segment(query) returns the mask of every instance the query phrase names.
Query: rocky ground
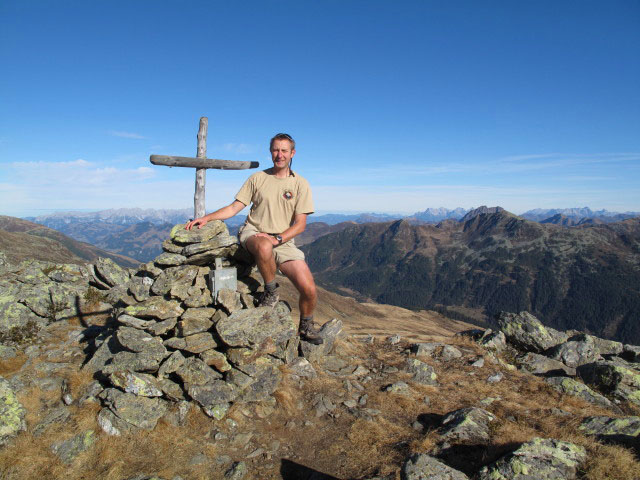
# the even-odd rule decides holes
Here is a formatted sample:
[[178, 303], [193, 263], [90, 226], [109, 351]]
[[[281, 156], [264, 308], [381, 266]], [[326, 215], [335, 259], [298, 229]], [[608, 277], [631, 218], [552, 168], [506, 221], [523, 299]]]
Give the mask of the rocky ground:
[[[528, 313], [501, 315], [497, 332], [479, 330], [432, 315], [357, 303], [324, 292], [319, 312], [325, 344], [315, 347], [298, 341], [294, 315], [284, 303], [271, 311], [252, 307], [258, 283], [232, 237], [214, 225], [210, 237], [193, 238], [176, 229], [165, 245], [166, 254], [136, 270], [124, 271], [106, 260], [82, 268], [35, 262], [2, 266], [0, 306], [0, 478], [214, 479], [497, 479], [625, 479], [640, 478], [637, 450], [640, 427], [639, 348], [575, 332], [560, 332], [547, 328]], [[222, 292], [213, 299], [205, 278], [215, 257], [239, 268], [238, 290]], [[282, 285], [284, 299], [295, 299], [289, 285]]]

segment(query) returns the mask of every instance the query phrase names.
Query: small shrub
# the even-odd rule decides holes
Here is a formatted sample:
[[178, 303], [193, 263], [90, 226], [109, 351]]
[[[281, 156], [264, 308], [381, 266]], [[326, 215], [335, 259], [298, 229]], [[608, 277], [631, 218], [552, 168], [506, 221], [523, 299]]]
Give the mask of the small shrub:
[[0, 332], [0, 343], [7, 344], [16, 344], [20, 345], [30, 343], [36, 338], [39, 330], [39, 327], [35, 321], [29, 320], [25, 325], [13, 327], [4, 332]]
[[60, 267], [56, 265], [50, 265], [48, 266], [43, 268], [42, 271], [44, 274], [48, 276], [50, 273], [56, 270], [59, 270]]
[[105, 295], [93, 287], [89, 287], [84, 295], [84, 299], [87, 303], [92, 304], [96, 304], [105, 300]]
[[67, 307], [66, 303], [62, 302], [56, 302], [52, 300], [47, 309], [47, 318], [50, 324], [57, 321], [57, 317], [60, 312], [64, 311]]

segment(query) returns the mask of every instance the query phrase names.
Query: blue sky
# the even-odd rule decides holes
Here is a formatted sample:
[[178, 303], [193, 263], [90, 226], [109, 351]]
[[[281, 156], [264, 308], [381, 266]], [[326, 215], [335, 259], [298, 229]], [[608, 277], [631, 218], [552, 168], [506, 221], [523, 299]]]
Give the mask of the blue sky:
[[[194, 170], [151, 166], [150, 153], [195, 156], [199, 116], [209, 117], [208, 157], [257, 161], [269, 167], [268, 139], [279, 130], [292, 134], [299, 144], [293, 167], [312, 183], [317, 212], [375, 211], [412, 213], [431, 207], [501, 206], [516, 213], [535, 208], [586, 206], [618, 211], [640, 210], [640, 1], [625, 1], [291, 1], [231, 2], [207, 1], [98, 1], [2, 0], [0, 8], [0, 214], [22, 216], [74, 209], [93, 210], [124, 207], [181, 208], [192, 206]], [[207, 211], [229, 203], [249, 172], [207, 171]]]

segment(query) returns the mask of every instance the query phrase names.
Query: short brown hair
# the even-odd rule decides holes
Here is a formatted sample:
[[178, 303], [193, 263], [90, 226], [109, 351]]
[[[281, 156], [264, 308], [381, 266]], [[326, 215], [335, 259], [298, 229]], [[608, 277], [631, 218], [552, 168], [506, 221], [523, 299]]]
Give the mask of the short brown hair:
[[270, 150], [271, 150], [273, 146], [273, 142], [276, 140], [288, 140], [290, 143], [292, 151], [293, 150], [295, 150], [295, 141], [289, 134], [285, 133], [277, 133], [270, 141]]

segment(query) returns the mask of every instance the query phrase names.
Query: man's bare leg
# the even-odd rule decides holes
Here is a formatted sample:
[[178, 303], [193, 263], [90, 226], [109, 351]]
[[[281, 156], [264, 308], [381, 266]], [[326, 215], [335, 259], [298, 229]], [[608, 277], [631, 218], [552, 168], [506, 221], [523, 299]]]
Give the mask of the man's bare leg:
[[281, 264], [279, 267], [280, 271], [292, 282], [300, 294], [299, 303], [300, 313], [302, 317], [309, 317], [313, 315], [317, 302], [317, 295], [315, 283], [311, 272], [308, 266], [304, 260], [291, 260]]
[[253, 256], [265, 283], [274, 281], [277, 268], [273, 254], [273, 246], [271, 242], [268, 238], [256, 236], [251, 236], [246, 242], [246, 247]]
[[299, 292], [300, 325], [299, 330], [302, 339], [315, 344], [319, 344], [324, 342], [313, 325], [313, 315], [317, 302], [317, 293], [315, 283], [311, 272], [308, 266], [304, 260], [292, 260], [280, 264], [279, 268], [282, 273], [289, 278]]
[[259, 301], [259, 304], [263, 306], [275, 306], [279, 299], [276, 289], [277, 285], [275, 281], [275, 276], [277, 268], [273, 254], [273, 246], [271, 242], [268, 238], [259, 236], [251, 236], [246, 243], [246, 247], [253, 256], [256, 262], [259, 271], [265, 283], [265, 291]]

